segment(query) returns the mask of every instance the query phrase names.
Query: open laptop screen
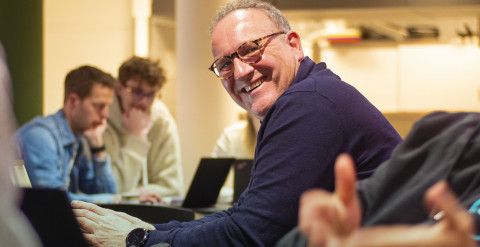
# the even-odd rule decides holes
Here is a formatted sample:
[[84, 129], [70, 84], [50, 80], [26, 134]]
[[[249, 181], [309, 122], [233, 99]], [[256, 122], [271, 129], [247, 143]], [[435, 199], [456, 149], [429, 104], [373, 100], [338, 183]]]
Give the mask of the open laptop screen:
[[233, 203], [238, 202], [239, 197], [248, 186], [250, 180], [252, 167], [253, 167], [254, 161], [253, 159], [236, 159], [233, 165], [234, 167], [234, 178], [233, 199]]
[[18, 187], [32, 187], [31, 184], [28, 174], [25, 167], [24, 162], [23, 160], [15, 160], [11, 170], [10, 171], [10, 175], [13, 185], [17, 186]]
[[230, 170], [230, 168], [235, 159], [231, 158], [202, 158], [199, 164], [186, 196], [181, 207], [192, 208], [199, 208], [212, 206], [216, 203], [218, 196], [223, 185]]

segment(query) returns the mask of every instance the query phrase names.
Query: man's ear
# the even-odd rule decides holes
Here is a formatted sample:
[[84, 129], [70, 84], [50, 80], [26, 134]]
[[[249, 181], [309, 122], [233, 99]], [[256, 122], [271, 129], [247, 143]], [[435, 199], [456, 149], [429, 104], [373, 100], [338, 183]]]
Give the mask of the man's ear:
[[80, 97], [75, 93], [70, 93], [67, 97], [66, 101], [65, 102], [65, 106], [63, 107], [66, 107], [70, 109], [74, 108], [77, 104], [78, 105], [81, 101]]
[[304, 55], [300, 38], [299, 34], [294, 31], [289, 31], [288, 33], [287, 31], [286, 38], [288, 43], [292, 49], [293, 49], [298, 61], [302, 61], [304, 57]]
[[120, 95], [121, 91], [125, 88], [124, 87], [120, 81], [117, 81], [115, 84], [115, 93], [118, 95]]

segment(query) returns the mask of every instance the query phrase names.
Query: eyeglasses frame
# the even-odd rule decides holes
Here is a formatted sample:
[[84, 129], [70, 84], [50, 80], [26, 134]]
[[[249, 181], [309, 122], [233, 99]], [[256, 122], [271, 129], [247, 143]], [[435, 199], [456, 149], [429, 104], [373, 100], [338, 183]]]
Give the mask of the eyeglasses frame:
[[[138, 88], [135, 89], [135, 88], [125, 85], [123, 85], [125, 89], [125, 91], [133, 96], [138, 98], [138, 100], [143, 100], [141, 99], [146, 98], [149, 100], [153, 100], [158, 94], [158, 92], [153, 92], [153, 96], [152, 93], [147, 94], [142, 90]], [[138, 91], [142, 91], [142, 95], [140, 97], [136, 92]]]
[[[215, 74], [215, 63], [219, 60], [223, 58], [229, 58], [233, 61], [233, 60], [235, 56], [243, 62], [247, 64], [254, 64], [258, 62], [261, 58], [263, 54], [264, 50], [262, 48], [264, 47], [260, 45], [260, 42], [271, 37], [282, 34], [286, 34], [286, 32], [284, 31], [279, 31], [251, 41], [248, 41], [244, 43], [237, 48], [235, 52], [228, 56], [223, 56], [216, 59], [208, 69], [212, 71], [218, 78], [223, 79], [228, 79], [233, 76], [233, 72], [231, 76], [224, 78], [219, 75], [218, 76], [216, 72]], [[258, 46], [260, 51], [260, 55], [256, 61], [252, 62], [247, 62], [242, 59], [238, 54], [238, 52], [242, 46], [243, 46], [248, 43], [254, 43]]]

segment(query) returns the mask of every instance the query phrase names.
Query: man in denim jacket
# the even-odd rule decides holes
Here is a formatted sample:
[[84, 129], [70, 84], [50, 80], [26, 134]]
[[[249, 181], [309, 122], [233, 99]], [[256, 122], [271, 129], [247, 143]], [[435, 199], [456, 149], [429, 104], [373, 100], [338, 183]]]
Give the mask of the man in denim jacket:
[[65, 80], [65, 91], [64, 106], [57, 113], [43, 117], [37, 117], [24, 125], [17, 131], [18, 145], [19, 152], [24, 162], [33, 187], [42, 187], [63, 189], [68, 192], [70, 199], [99, 203], [108, 203], [121, 201], [121, 197], [116, 194], [116, 183], [111, 169], [109, 156], [105, 153], [102, 136], [105, 129], [109, 106], [112, 102], [113, 94], [114, 80], [112, 76], [96, 68], [89, 66], [82, 66], [68, 73]]

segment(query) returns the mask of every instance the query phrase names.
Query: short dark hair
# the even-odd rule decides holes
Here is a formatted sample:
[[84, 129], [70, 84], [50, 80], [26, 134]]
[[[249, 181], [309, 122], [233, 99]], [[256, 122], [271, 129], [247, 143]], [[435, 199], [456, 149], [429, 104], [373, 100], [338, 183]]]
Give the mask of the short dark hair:
[[140, 80], [144, 80], [151, 86], [159, 86], [159, 88], [162, 88], [166, 80], [164, 70], [159, 64], [159, 60], [155, 61], [150, 59], [134, 56], [124, 62], [120, 67], [118, 73], [119, 77], [119, 81], [124, 85], [129, 79], [139, 77]]
[[86, 97], [90, 95], [92, 89], [94, 84], [99, 84], [103, 86], [108, 87], [113, 89], [115, 84], [115, 79], [109, 74], [97, 68], [88, 65], [84, 65], [75, 69], [71, 71], [66, 75], [65, 82], [65, 86], [64, 103], [70, 94], [74, 93], [78, 95], [80, 99], [84, 99]]

